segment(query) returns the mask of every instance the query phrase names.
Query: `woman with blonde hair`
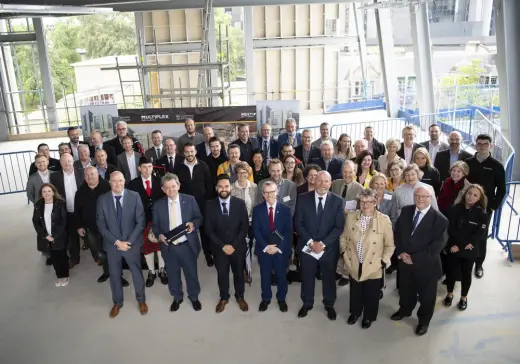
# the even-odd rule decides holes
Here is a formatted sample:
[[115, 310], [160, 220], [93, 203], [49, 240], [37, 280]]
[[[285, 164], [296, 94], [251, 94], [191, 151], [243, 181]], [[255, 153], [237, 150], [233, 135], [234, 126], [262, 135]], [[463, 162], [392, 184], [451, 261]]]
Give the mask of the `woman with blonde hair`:
[[371, 189], [364, 189], [358, 195], [360, 210], [349, 212], [345, 221], [345, 228], [340, 237], [340, 252], [346, 272], [350, 275], [350, 315], [347, 321], [349, 325], [355, 324], [363, 312], [362, 328], [369, 328], [372, 322], [377, 319], [381, 280], [385, 266], [390, 265], [390, 259], [395, 249], [391, 220], [387, 216], [376, 210], [377, 193]]
[[392, 225], [397, 221], [396, 211], [393, 207], [393, 194], [386, 190], [387, 182], [386, 176], [382, 174], [378, 174], [371, 179], [369, 186], [369, 188], [375, 191], [377, 195], [376, 209], [380, 212], [386, 215], [391, 219]]
[[49, 183], [44, 183], [41, 187], [39, 193], [39, 198], [34, 205], [34, 209], [32, 221], [37, 234], [37, 239], [49, 246], [50, 255], [57, 279], [55, 285], [56, 287], [63, 286], [67, 286], [69, 282], [69, 263], [67, 253], [67, 213], [66, 204], [53, 185]]
[[349, 160], [355, 158], [356, 156], [354, 149], [352, 146], [351, 138], [348, 134], [344, 133], [339, 136], [338, 140], [334, 149], [334, 156], [338, 157], [344, 160]]
[[[379, 167], [381, 172], [386, 173], [390, 163], [393, 162], [397, 162], [402, 161], [403, 169], [406, 165], [405, 160], [400, 157], [397, 153], [401, 148], [401, 143], [399, 139], [393, 138], [389, 138], [386, 142], [386, 147], [387, 153], [383, 155], [379, 156], [378, 161]], [[386, 177], [391, 177], [388, 173]]]
[[387, 184], [387, 190], [391, 192], [395, 191], [396, 188], [403, 184], [404, 184], [403, 171], [405, 167], [405, 163], [403, 159], [402, 160], [389, 162], [386, 171], [386, 176], [388, 177]]
[[450, 176], [444, 182], [440, 190], [437, 200], [440, 212], [442, 212], [446, 217], [449, 210], [452, 206], [457, 198], [459, 194], [469, 183], [466, 178], [469, 173], [469, 166], [463, 161], [457, 161], [451, 166], [450, 171]]
[[454, 206], [450, 210], [448, 214], [449, 223], [448, 234], [448, 242], [446, 247], [448, 256], [447, 261], [448, 266], [446, 280], [447, 289], [448, 293], [443, 302], [445, 306], [451, 306], [453, 299], [453, 292], [456, 279], [460, 276], [461, 284], [461, 297], [457, 307], [462, 311], [467, 308], [467, 297], [471, 284], [473, 267], [478, 254], [478, 243], [484, 239], [488, 231], [486, 207], [488, 202], [482, 186], [475, 184], [470, 184], [463, 191], [457, 199]]
[[427, 149], [422, 147], [415, 150], [412, 157], [412, 162], [418, 165], [418, 166], [424, 174], [420, 181], [431, 186], [432, 186], [434, 190], [436, 195], [438, 195], [440, 190], [441, 181], [440, 180], [440, 174], [438, 170], [434, 167]]

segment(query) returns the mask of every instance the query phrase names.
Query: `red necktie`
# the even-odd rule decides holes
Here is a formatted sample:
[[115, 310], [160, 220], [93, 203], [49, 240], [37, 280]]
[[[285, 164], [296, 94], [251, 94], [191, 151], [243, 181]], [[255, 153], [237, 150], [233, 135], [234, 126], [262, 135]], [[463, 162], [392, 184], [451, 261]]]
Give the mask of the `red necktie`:
[[270, 228], [272, 232], [275, 230], [274, 225], [274, 220], [273, 207], [270, 207], [269, 210], [269, 218]]
[[148, 196], [149, 197], [150, 197], [152, 192], [150, 182], [149, 180], [145, 180], [146, 186], [146, 192]]

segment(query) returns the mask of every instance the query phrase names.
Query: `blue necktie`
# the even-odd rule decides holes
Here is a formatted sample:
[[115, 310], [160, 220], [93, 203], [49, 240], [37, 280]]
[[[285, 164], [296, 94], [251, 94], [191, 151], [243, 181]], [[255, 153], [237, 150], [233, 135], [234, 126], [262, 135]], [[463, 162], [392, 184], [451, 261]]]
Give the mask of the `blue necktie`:
[[317, 221], [320, 222], [323, 214], [323, 197], [318, 197], [319, 200], [317, 210]]
[[229, 216], [229, 212], [226, 205], [228, 204], [226, 202], [222, 202], [222, 209], [223, 215], [228, 216]]
[[122, 212], [121, 197], [123, 196], [114, 196], [116, 200], [116, 210], [118, 223], [121, 233], [122, 231]]
[[421, 212], [419, 211], [417, 211], [413, 219], [412, 224], [412, 233], [414, 232], [418, 223], [420, 215], [421, 215]]
[[263, 145], [264, 154], [264, 158], [269, 158], [268, 151], [268, 142], [264, 140]]

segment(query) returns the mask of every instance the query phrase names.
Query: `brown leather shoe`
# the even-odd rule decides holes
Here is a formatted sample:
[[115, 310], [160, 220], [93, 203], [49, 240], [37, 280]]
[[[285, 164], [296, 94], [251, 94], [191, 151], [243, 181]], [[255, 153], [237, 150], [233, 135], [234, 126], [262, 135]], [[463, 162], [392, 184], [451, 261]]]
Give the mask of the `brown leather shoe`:
[[148, 307], [146, 303], [144, 301], [143, 303], [139, 303], [139, 310], [141, 314], [142, 315], [146, 315], [148, 312]]
[[227, 305], [229, 301], [227, 300], [219, 300], [218, 305], [217, 303], [216, 310], [215, 308], [216, 313], [222, 313], [220, 312], [224, 311], [226, 305]]
[[110, 312], [110, 318], [114, 318], [118, 315], [120, 310], [120, 306], [116, 304], [115, 303]]
[[237, 302], [241, 311], [246, 312], [248, 311], [248, 305], [246, 301], [242, 298], [241, 299], [237, 299]]

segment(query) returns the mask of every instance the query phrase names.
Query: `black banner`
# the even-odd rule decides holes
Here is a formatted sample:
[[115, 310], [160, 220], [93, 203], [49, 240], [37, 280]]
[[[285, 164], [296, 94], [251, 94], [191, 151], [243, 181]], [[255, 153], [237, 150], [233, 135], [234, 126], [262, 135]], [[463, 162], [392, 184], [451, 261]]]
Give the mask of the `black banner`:
[[201, 123], [230, 122], [242, 121], [246, 122], [256, 121], [256, 106], [230, 106], [226, 107], [214, 107], [192, 108], [160, 108], [138, 109], [118, 109], [119, 120], [127, 122], [128, 124], [159, 123], [183, 123], [187, 119], [192, 119], [196, 122]]

